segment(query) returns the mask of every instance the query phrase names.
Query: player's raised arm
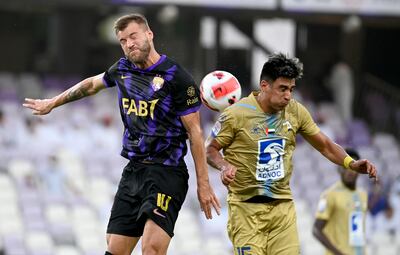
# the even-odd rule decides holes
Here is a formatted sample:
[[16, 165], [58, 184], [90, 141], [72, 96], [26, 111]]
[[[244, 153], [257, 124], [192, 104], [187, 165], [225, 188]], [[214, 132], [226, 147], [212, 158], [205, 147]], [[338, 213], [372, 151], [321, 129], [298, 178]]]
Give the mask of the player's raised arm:
[[341, 146], [333, 142], [331, 139], [321, 132], [320, 132], [315, 135], [307, 136], [303, 137], [316, 149], [329, 160], [338, 165], [344, 166], [345, 168], [350, 169], [357, 172], [361, 174], [368, 174], [370, 178], [377, 178], [377, 171], [375, 166], [369, 160], [365, 159], [354, 160], [349, 156]]
[[50, 113], [52, 109], [64, 104], [81, 99], [81, 98], [93, 95], [102, 89], [106, 87], [103, 82], [103, 77], [104, 73], [98, 75], [87, 78], [78, 83], [60, 94], [50, 99], [36, 99], [26, 98], [22, 106], [34, 110], [31, 112], [35, 115], [44, 115]]

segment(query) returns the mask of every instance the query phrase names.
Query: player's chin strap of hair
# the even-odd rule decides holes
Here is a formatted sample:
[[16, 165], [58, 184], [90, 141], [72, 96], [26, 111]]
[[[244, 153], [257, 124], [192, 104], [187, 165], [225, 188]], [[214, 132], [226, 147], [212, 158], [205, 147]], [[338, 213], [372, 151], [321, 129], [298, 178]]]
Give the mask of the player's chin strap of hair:
[[356, 161], [350, 156], [348, 155], [344, 158], [343, 165], [346, 169], [350, 169], [351, 171], [350, 164], [354, 161]]

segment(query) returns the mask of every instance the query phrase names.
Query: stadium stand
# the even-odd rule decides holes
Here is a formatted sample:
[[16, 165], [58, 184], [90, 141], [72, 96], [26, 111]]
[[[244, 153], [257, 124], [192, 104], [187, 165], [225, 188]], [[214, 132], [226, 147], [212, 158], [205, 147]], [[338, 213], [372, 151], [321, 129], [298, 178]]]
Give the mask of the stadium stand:
[[[0, 93], [1, 97], [0, 106], [0, 182], [0, 239], [6, 255], [88, 255], [101, 254], [105, 248], [105, 231], [113, 196], [116, 190], [121, 168], [126, 162], [119, 154], [120, 136], [119, 115], [113, 113], [116, 104], [114, 96], [107, 91], [95, 99], [89, 99], [85, 102], [72, 104], [56, 110], [54, 114], [38, 118], [31, 117], [28, 112], [22, 112], [15, 87], [10, 86], [16, 79], [27, 88], [27, 83], [36, 85], [39, 90], [46, 86], [39, 78], [31, 74], [17, 76], [9, 73], [0, 73]], [[369, 217], [371, 222], [368, 246], [370, 254], [387, 255], [400, 253], [400, 178], [398, 170], [400, 163], [400, 147], [396, 137], [388, 133], [379, 133], [371, 134], [367, 123], [358, 119], [344, 126], [332, 105], [326, 104], [317, 109], [326, 119], [325, 125], [332, 128], [333, 135], [339, 139], [347, 140], [350, 144], [358, 144], [361, 156], [366, 157], [377, 163], [383, 181], [387, 181], [393, 214], [388, 218], [383, 213], [376, 217]], [[190, 170], [191, 175], [189, 193], [177, 223], [175, 234], [168, 254], [175, 255], [217, 254], [222, 255], [232, 254], [232, 248], [226, 233], [226, 188], [219, 183], [219, 175], [214, 171], [210, 172], [211, 181], [223, 205], [222, 216], [214, 217], [213, 221], [206, 221], [200, 212], [196, 196], [194, 170]], [[315, 208], [321, 191], [337, 180], [336, 167], [327, 161], [307, 144], [300, 139], [294, 157], [294, 172], [291, 185], [295, 198], [303, 254], [310, 255], [322, 254], [323, 248], [312, 236], [311, 230]], [[366, 177], [358, 179], [366, 190], [371, 187]], [[193, 162], [189, 158], [189, 169], [193, 169]], [[140, 255], [140, 245], [135, 249]], [[392, 226], [387, 229], [382, 226]]]

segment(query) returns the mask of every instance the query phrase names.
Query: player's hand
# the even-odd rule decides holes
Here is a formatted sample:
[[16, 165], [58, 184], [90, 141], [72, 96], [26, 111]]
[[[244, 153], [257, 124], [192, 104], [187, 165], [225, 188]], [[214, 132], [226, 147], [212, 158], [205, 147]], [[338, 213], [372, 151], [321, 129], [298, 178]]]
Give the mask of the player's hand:
[[35, 115], [44, 115], [50, 113], [53, 108], [52, 100], [50, 99], [46, 99], [40, 100], [42, 99], [37, 99], [25, 98], [25, 103], [23, 103], [24, 108], [25, 107], [34, 110], [31, 112]]
[[227, 163], [220, 167], [221, 173], [220, 175], [222, 183], [226, 186], [227, 186], [234, 180], [236, 173], [237, 169], [236, 167], [232, 165]]
[[212, 211], [211, 207], [214, 207], [215, 210], [218, 215], [220, 215], [220, 211], [221, 207], [220, 203], [213, 190], [208, 181], [200, 184], [198, 184], [198, 190], [197, 190], [199, 202], [200, 202], [201, 209], [204, 213], [206, 218], [208, 219], [212, 219]]
[[377, 182], [377, 171], [375, 165], [370, 162], [369, 160], [365, 159], [359, 159], [361, 160], [352, 161], [354, 162], [350, 163], [350, 168], [355, 171], [362, 174], [368, 174], [369, 176], [369, 178], [374, 178]]

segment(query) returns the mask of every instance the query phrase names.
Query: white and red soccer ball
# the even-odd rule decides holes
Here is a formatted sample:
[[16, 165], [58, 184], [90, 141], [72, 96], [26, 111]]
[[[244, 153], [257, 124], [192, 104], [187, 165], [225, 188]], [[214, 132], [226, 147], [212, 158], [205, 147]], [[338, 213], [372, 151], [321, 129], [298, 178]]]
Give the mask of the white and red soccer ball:
[[239, 82], [234, 75], [226, 71], [213, 71], [205, 76], [202, 80], [200, 85], [201, 97], [204, 104], [209, 108], [215, 111], [223, 111], [227, 107], [233, 104], [238, 101], [241, 97], [241, 87]]

